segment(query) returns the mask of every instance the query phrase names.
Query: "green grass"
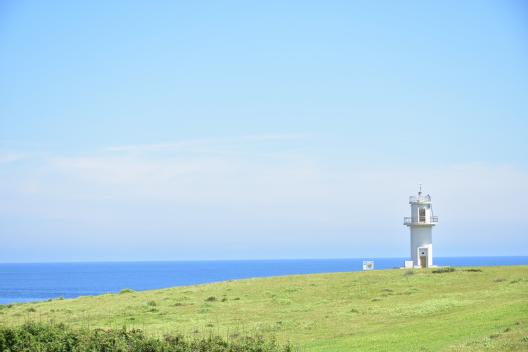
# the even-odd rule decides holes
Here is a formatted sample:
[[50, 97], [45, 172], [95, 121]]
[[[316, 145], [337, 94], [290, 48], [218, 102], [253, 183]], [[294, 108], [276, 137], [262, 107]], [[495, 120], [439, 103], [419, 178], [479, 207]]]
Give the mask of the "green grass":
[[528, 351], [528, 266], [510, 267], [481, 267], [479, 271], [460, 268], [434, 275], [431, 270], [415, 270], [411, 276], [405, 270], [392, 270], [279, 277], [243, 280], [142, 292], [130, 292], [47, 302], [0, 306], [0, 325], [11, 326], [20, 325], [27, 321], [62, 322], [74, 327], [89, 328], [120, 328], [124, 326], [143, 330], [152, 337], [168, 334], [182, 334], [186, 336], [206, 336], [211, 334], [228, 337], [259, 335], [272, 336], [282, 343], [290, 341], [304, 351]]

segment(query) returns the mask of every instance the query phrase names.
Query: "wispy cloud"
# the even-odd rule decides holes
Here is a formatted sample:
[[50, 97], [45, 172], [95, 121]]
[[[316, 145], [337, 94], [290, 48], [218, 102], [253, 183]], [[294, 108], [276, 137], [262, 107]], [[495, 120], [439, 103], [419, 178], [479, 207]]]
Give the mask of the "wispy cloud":
[[200, 152], [215, 153], [224, 152], [235, 147], [245, 144], [271, 142], [293, 142], [305, 140], [311, 136], [309, 134], [295, 133], [276, 133], [274, 134], [256, 134], [244, 135], [239, 137], [225, 138], [191, 139], [163, 143], [141, 144], [130, 145], [110, 146], [103, 150], [110, 152]]
[[114, 146], [108, 147], [103, 150], [113, 152], [145, 152], [168, 151], [178, 151], [191, 149], [202, 146], [211, 144], [212, 140], [186, 140], [182, 141], [163, 143], [144, 144], [128, 145]]

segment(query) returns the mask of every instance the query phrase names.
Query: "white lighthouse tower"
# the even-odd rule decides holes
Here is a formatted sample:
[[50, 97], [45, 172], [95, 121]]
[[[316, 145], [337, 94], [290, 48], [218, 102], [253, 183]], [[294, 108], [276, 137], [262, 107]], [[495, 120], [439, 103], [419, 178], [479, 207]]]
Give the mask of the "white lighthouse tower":
[[422, 268], [433, 267], [432, 227], [438, 222], [438, 217], [433, 216], [432, 204], [430, 195], [423, 195], [421, 185], [417, 196], [410, 196], [409, 201], [411, 209], [411, 217], [404, 217], [404, 225], [409, 226], [410, 232], [411, 257], [413, 262], [414, 267]]

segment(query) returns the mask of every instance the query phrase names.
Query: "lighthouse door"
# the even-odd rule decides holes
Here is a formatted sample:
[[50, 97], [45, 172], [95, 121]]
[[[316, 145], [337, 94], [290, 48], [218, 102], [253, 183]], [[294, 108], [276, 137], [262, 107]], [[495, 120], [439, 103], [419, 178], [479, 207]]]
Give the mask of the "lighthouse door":
[[420, 267], [422, 268], [426, 268], [427, 266], [427, 257], [425, 256], [420, 256]]
[[428, 266], [428, 249], [426, 248], [419, 248], [419, 252], [420, 266], [422, 268], [427, 268]]

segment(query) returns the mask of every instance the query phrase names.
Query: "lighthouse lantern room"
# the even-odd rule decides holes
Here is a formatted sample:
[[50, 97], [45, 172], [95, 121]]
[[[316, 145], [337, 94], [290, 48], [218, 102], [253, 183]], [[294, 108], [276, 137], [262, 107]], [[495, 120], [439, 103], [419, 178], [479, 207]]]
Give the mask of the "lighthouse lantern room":
[[417, 196], [410, 196], [409, 201], [411, 209], [411, 217], [404, 217], [404, 224], [410, 228], [410, 235], [411, 257], [415, 268], [425, 268], [433, 266], [432, 228], [438, 221], [438, 217], [433, 215], [433, 212], [431, 198], [429, 194], [425, 195], [422, 194], [422, 188], [420, 184], [420, 188]]

